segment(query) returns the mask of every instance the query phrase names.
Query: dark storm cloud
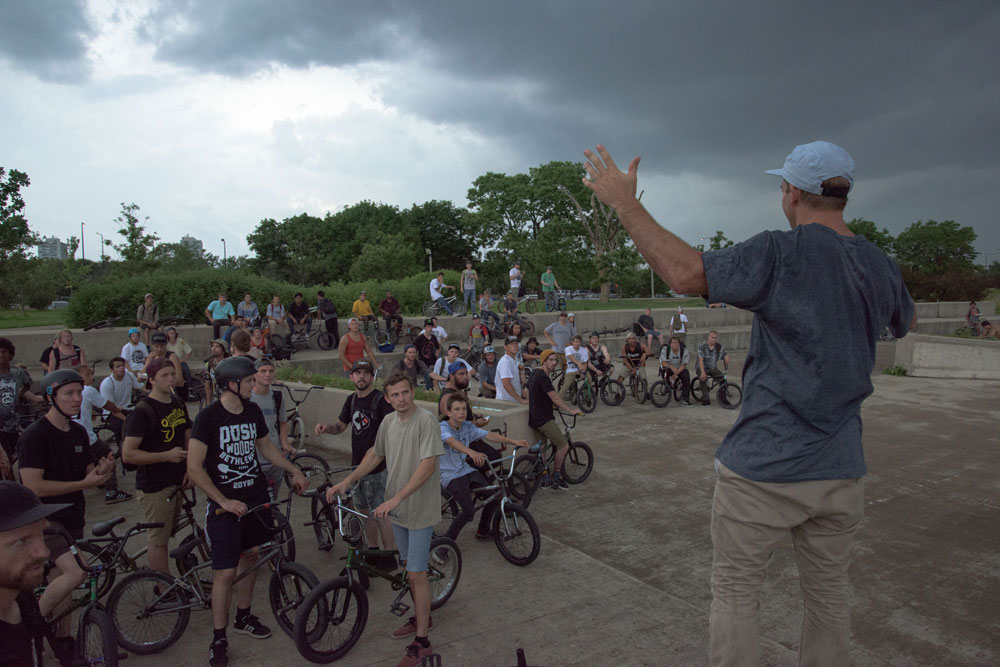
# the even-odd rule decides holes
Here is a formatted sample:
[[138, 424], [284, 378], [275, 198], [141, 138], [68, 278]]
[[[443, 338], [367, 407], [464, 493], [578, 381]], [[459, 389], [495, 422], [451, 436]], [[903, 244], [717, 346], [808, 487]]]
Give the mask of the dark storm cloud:
[[84, 57], [86, 53], [85, 41], [93, 32], [86, 18], [82, 0], [58, 0], [35, 2], [24, 0], [10, 0], [0, 3], [0, 57], [25, 70], [43, 79], [62, 81], [74, 81], [85, 77], [90, 68]]

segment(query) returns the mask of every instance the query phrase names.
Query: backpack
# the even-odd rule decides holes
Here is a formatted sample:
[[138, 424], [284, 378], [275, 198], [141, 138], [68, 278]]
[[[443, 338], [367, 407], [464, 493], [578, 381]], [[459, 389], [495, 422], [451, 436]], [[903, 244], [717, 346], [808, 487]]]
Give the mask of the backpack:
[[393, 343], [387, 342], [377, 347], [378, 351], [382, 353], [389, 353], [393, 352], [395, 347]]
[[643, 337], [644, 333], [641, 326], [635, 321], [632, 326], [632, 332], [636, 334], [636, 336]]

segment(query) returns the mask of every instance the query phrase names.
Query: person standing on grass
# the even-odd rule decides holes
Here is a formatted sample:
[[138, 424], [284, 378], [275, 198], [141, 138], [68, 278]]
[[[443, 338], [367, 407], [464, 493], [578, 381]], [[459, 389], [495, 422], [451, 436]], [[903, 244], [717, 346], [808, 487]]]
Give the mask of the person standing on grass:
[[543, 295], [543, 299], [547, 310], [554, 310], [557, 304], [556, 295], [556, 290], [560, 289], [558, 282], [553, 272], [552, 266], [548, 266], [546, 270], [542, 275], [540, 279]]
[[427, 569], [433, 528], [441, 519], [441, 497], [438, 459], [444, 453], [438, 421], [434, 415], [415, 404], [412, 381], [404, 374], [395, 370], [385, 381], [385, 392], [395, 411], [386, 417], [379, 429], [374, 447], [367, 452], [358, 467], [343, 481], [328, 489], [326, 497], [329, 503], [384, 462], [387, 468], [386, 501], [373, 511], [376, 518], [390, 518], [401, 561], [407, 572], [415, 615], [391, 634], [393, 638], [401, 639], [416, 635], [397, 667], [416, 667], [432, 650], [427, 636], [432, 624], [430, 613], [431, 595]]
[[146, 522], [165, 524], [160, 528], [149, 529], [146, 534], [148, 542], [147, 554], [150, 568], [169, 574], [168, 545], [179, 519], [184, 496], [178, 490], [187, 483], [187, 453], [191, 424], [185, 403], [172, 392], [176, 371], [172, 364], [159, 357], [147, 367], [149, 395], [141, 399], [125, 423], [125, 436], [122, 448], [122, 462], [136, 465], [136, 499], [144, 514]]
[[659, 225], [636, 199], [638, 156], [623, 174], [602, 145], [586, 152], [584, 185], [615, 210], [641, 254], [676, 293], [706, 295], [707, 302], [725, 302], [755, 313], [743, 377], [744, 401], [737, 420], [716, 452], [716, 480], [711, 528], [714, 553], [708, 658], [712, 665], [756, 665], [760, 660], [758, 615], [760, 595], [772, 551], [791, 535], [797, 558], [805, 606], [799, 652], [800, 665], [849, 665], [850, 591], [848, 576], [852, 545], [863, 516], [863, 477], [866, 473], [862, 444], [861, 404], [873, 389], [871, 379], [877, 335], [887, 326], [897, 338], [916, 328], [916, 310], [895, 262], [863, 237], [854, 235], [844, 221], [843, 211], [853, 184], [854, 161], [843, 147], [820, 141], [795, 147], [781, 168], [767, 172], [781, 177], [781, 206], [791, 231], [763, 231], [740, 244], [700, 255], [686, 242]]

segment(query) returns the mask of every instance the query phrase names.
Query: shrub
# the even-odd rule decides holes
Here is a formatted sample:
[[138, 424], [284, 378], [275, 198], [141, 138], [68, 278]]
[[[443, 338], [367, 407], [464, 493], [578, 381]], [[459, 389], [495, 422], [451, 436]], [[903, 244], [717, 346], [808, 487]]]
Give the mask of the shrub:
[[906, 369], [900, 364], [896, 364], [883, 369], [882, 373], [886, 375], [905, 377], [907, 373]]
[[912, 297], [917, 301], [958, 301], [981, 300], [989, 288], [997, 286], [997, 279], [986, 273], [973, 269], [956, 269], [940, 274], [933, 274], [901, 266], [901, 273]]

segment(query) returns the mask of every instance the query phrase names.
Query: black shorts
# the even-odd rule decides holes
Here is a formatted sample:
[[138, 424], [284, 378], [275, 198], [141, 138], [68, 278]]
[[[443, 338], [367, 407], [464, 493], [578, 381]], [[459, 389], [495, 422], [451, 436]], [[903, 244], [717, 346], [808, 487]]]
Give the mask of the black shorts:
[[[216, 511], [220, 507], [213, 501], [209, 501], [206, 510], [206, 532], [211, 552], [213, 570], [225, 570], [237, 567], [241, 554], [248, 549], [271, 540], [275, 532], [273, 519], [269, 510], [262, 509], [239, 518], [228, 511], [217, 516]], [[249, 509], [269, 501], [267, 494], [259, 498], [244, 502]]]
[[[57, 534], [47, 533], [44, 536], [45, 543], [49, 550], [49, 561], [53, 563], [61, 556], [70, 551], [70, 544], [62, 533]], [[57, 520], [49, 519], [48, 524], [48, 530], [55, 530], [61, 529], [67, 532], [74, 542], [82, 540], [84, 531], [82, 527], [70, 529]]]

